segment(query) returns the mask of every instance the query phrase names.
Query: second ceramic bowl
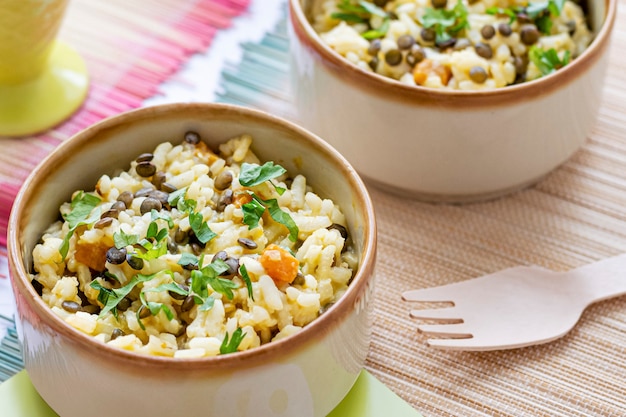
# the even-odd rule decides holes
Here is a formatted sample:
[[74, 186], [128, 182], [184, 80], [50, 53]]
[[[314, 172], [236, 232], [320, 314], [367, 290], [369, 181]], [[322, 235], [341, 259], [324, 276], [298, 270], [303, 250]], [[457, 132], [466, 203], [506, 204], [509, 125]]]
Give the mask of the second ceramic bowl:
[[310, 24], [312, 9], [321, 3], [314, 0], [290, 0], [292, 78], [299, 119], [303, 125], [327, 140], [345, 156], [366, 179], [391, 191], [427, 200], [464, 202], [498, 196], [536, 182], [565, 161], [583, 145], [594, 124], [599, 106], [608, 58], [609, 39], [616, 15], [616, 0], [590, 0], [588, 10], [589, 23], [596, 37], [584, 53], [562, 69], [537, 80], [493, 90], [471, 91], [442, 90], [407, 85], [359, 68], [349, 62], [325, 44]]

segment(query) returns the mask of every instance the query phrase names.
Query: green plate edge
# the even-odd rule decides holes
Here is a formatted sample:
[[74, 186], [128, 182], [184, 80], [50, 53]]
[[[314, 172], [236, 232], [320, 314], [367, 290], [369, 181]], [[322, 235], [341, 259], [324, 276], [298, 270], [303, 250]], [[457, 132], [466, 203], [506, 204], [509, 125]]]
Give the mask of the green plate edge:
[[[350, 392], [338, 406], [327, 417], [378, 417], [386, 415], [397, 417], [423, 417], [419, 413], [368, 372], [363, 370]], [[47, 405], [34, 388], [27, 373], [23, 370], [0, 385], [0, 404], [2, 404], [2, 417], [59, 417], [56, 413]]]

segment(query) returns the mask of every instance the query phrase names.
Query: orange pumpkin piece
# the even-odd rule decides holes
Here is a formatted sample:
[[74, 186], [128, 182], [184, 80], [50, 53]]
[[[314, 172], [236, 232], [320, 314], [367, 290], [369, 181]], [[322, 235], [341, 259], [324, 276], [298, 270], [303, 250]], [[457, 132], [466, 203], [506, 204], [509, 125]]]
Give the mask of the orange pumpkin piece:
[[252, 195], [246, 192], [240, 192], [235, 194], [233, 197], [232, 204], [236, 206], [235, 207], [239, 208], [243, 206], [243, 205], [251, 202], [253, 198], [252, 199]]
[[76, 243], [75, 259], [79, 262], [87, 266], [91, 269], [97, 271], [105, 271], [106, 253], [110, 246], [102, 242], [93, 244], [91, 243]]
[[286, 250], [274, 244], [270, 244], [264, 250], [260, 258], [260, 262], [269, 276], [273, 279], [275, 283], [285, 282], [290, 283], [296, 278], [299, 266], [299, 261]]
[[430, 59], [425, 59], [417, 64], [413, 70], [413, 75], [415, 82], [419, 85], [424, 85], [428, 77], [432, 73], [438, 75], [443, 85], [447, 85], [452, 75], [450, 68], [437, 62]]

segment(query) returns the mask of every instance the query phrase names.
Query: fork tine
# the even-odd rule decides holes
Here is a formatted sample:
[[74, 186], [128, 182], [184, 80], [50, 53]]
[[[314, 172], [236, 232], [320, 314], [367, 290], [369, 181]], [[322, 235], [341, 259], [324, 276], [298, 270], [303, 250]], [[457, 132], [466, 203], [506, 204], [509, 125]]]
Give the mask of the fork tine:
[[458, 311], [453, 308], [448, 308], [412, 310], [410, 312], [410, 316], [413, 318], [428, 320], [437, 320], [456, 321], [461, 320], [461, 317], [458, 317]]
[[446, 290], [446, 286], [442, 286], [438, 287], [435, 287], [413, 290], [406, 291], [402, 293], [403, 300], [408, 301], [435, 302], [452, 302], [449, 292]]
[[456, 324], [431, 324], [419, 325], [418, 330], [422, 333], [429, 336], [443, 336], [453, 338], [468, 338], [472, 337], [472, 334], [468, 327], [465, 323], [458, 323]]

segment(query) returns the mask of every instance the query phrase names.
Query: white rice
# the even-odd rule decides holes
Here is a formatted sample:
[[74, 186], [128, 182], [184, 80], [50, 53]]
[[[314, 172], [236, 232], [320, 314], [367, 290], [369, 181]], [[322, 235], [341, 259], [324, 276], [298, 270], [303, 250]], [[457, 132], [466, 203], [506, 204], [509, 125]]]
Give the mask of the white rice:
[[[558, 15], [550, 15], [551, 26], [530, 46], [521, 41], [520, 33], [529, 23], [520, 21], [516, 14], [525, 10], [529, 6], [535, 6], [541, 2], [523, 0], [448, 0], [444, 10], [449, 11], [454, 9], [458, 1], [467, 13], [466, 27], [458, 32], [445, 32], [458, 41], [448, 46], [442, 46], [422, 37], [425, 26], [434, 27], [424, 23], [424, 15], [436, 10], [430, 0], [388, 0], [379, 10], [390, 13], [392, 17], [387, 19], [375, 14], [360, 14], [364, 19], [364, 23], [342, 20], [338, 15], [346, 13], [346, 0], [326, 0], [318, 3], [313, 20], [313, 26], [324, 42], [350, 62], [366, 71], [374, 72], [398, 80], [403, 83], [441, 89], [474, 90], [498, 88], [517, 83], [533, 80], [549, 73], [536, 65], [537, 60], [529, 59], [529, 50], [546, 51], [553, 49], [561, 61], [571, 61], [580, 55], [592, 41], [592, 34], [587, 25], [583, 9], [576, 3], [566, 0]], [[407, 62], [407, 56], [411, 54], [411, 50], [402, 50], [402, 61], [391, 66], [385, 59], [387, 52], [393, 49], [398, 50], [397, 39], [404, 35], [410, 35], [416, 42], [414, 49], [420, 48], [424, 56], [422, 62]], [[364, 38], [364, 34], [372, 30], [384, 31], [384, 36], [379, 37], [380, 50], [370, 50], [370, 40]], [[480, 67], [486, 74], [486, 79], [478, 81], [469, 74], [474, 67]], [[493, 26], [496, 35], [486, 40], [480, 32], [486, 26]], [[479, 42], [489, 47], [492, 54], [478, 54], [475, 47]], [[497, 28], [502, 24], [508, 24], [512, 32], [505, 36]], [[347, 1], [352, 8], [364, 3], [374, 6], [374, 1]], [[495, 7], [512, 12], [514, 17], [493, 12]], [[463, 47], [459, 41], [466, 42]], [[556, 65], [555, 70], [562, 66]]]
[[[72, 234], [66, 216], [73, 211], [70, 201], [59, 207], [64, 219], [52, 224], [33, 251], [35, 279], [41, 286], [42, 298], [68, 325], [111, 346], [141, 354], [193, 358], [218, 355], [237, 333], [242, 339], [228, 352], [250, 349], [297, 333], [343, 295], [357, 266], [357, 257], [350, 243], [341, 234], [347, 226], [340, 208], [332, 201], [315, 194], [304, 176], [284, 174], [258, 185], [243, 187], [238, 179], [243, 163], [262, 165], [251, 149], [252, 139], [249, 135], [241, 135], [221, 145], [216, 155], [202, 142], [195, 145], [186, 142], [176, 145], [166, 142], [157, 146], [149, 163], [156, 167], [157, 175], [142, 177], [136, 171], [137, 161], [132, 162], [129, 169], [112, 176], [102, 175], [93, 191], [73, 193], [76, 200], [86, 194], [100, 199], [83, 217], [86, 224], [77, 226]], [[208, 267], [217, 252], [237, 261], [236, 273], [213, 278], [231, 283], [232, 299], [226, 291], [213, 287], [214, 281], [204, 282], [204, 296], [196, 293], [191, 276]], [[290, 239], [290, 229], [272, 217], [267, 208], [256, 226], [244, 223], [244, 204], [250, 203], [252, 193], [265, 202], [275, 199], [281, 211], [292, 219], [297, 227], [297, 239]], [[141, 214], [141, 205], [148, 197], [135, 195], [142, 189], [167, 189], [173, 193], [171, 186], [186, 191], [183, 200], [193, 200], [196, 207], [187, 212], [180, 204], [166, 204], [158, 211]], [[140, 269], [133, 269], [128, 261], [107, 259], [109, 250], [128, 255], [144, 253], [149, 245], [168, 248], [157, 257], [146, 256]], [[132, 279], [151, 276], [135, 285], [122, 302], [107, 311], [99, 296], [128, 285]], [[190, 213], [198, 214], [216, 236], [203, 245], [191, 226]], [[153, 240], [142, 249], [138, 246], [154, 227], [166, 230], [167, 235], [160, 241]], [[134, 199], [111, 215], [106, 213], [125, 191], [133, 193]], [[270, 259], [294, 262], [283, 277], [268, 263]], [[216, 179], [226, 170], [232, 174], [232, 182], [225, 190], [216, 186]], [[179, 264], [184, 253], [203, 263], [195, 269]], [[140, 243], [122, 242], [122, 247], [114, 248], [122, 232], [127, 236], [134, 235]], [[180, 296], [167, 290], [173, 282], [184, 292]], [[240, 243], [239, 238], [250, 239], [257, 247]], [[242, 270], [244, 266], [250, 281], [250, 294]], [[62, 253], [64, 238], [68, 243], [66, 257]], [[209, 308], [200, 307], [207, 300], [213, 303]], [[161, 175], [166, 187], [154, 179]]]

